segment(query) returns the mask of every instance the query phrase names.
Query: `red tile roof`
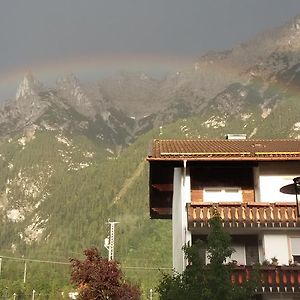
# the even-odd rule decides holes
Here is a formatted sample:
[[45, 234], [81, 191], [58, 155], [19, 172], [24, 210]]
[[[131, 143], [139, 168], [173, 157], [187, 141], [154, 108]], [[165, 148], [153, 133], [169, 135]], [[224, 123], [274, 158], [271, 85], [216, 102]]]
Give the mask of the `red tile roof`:
[[300, 160], [300, 140], [202, 140], [154, 140], [153, 142], [151, 154], [148, 156], [148, 160], [228, 160], [256, 160], [260, 161], [279, 160]]

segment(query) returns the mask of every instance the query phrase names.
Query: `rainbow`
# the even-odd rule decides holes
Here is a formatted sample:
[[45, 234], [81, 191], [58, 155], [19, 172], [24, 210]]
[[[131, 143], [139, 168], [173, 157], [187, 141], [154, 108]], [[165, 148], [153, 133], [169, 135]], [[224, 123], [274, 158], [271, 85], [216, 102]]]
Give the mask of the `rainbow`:
[[[30, 71], [38, 79], [46, 83], [55, 81], [60, 77], [69, 73], [73, 73], [80, 78], [96, 81], [111, 74], [121, 71], [143, 71], [150, 74], [164, 74], [166, 71], [173, 72], [187, 69], [194, 72], [194, 67], [195, 57], [187, 56], [174, 56], [146, 54], [141, 55], [131, 54], [125, 54], [121, 55], [108, 55], [86, 56], [76, 57], [39, 64], [33, 65], [29, 68], [26, 66], [21, 66], [17, 68], [8, 70], [3, 70], [0, 74], [0, 97], [3, 91], [10, 91], [8, 96], [13, 97], [16, 91], [18, 85], [26, 72]], [[205, 68], [205, 73], [218, 72], [226, 77], [226, 74], [238, 77], [241, 70], [217, 62], [211, 65], [208, 64]], [[270, 86], [277, 91], [283, 91], [287, 88], [285, 82], [275, 82]], [[292, 86], [288, 88], [290, 94], [299, 96], [300, 90], [298, 86]], [[258, 81], [257, 84], [262, 83]]]
[[156, 74], [163, 73], [167, 71], [173, 72], [192, 65], [194, 59], [190, 57], [169, 56], [146, 54], [142, 55], [125, 54], [121, 55], [111, 55], [87, 56], [75, 57], [62, 60], [58, 60], [45, 63], [28, 66], [20, 66], [16, 68], [8, 70], [3, 70], [0, 74], [0, 95], [2, 89], [9, 89], [16, 90], [18, 84], [29, 70], [36, 78], [42, 81], [53, 81], [66, 74], [73, 73], [81, 78], [84, 78], [98, 80], [110, 74], [120, 71], [144, 71]]

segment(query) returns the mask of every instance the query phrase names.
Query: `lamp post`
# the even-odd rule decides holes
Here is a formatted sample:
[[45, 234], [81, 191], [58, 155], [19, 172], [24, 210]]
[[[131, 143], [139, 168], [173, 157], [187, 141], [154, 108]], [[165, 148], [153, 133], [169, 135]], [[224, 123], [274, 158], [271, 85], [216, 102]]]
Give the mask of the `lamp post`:
[[291, 194], [295, 195], [296, 201], [297, 212], [297, 216], [298, 218], [300, 217], [300, 213], [299, 202], [298, 195], [300, 195], [300, 177], [295, 177], [293, 180], [293, 184], [291, 184], [284, 186], [280, 188], [280, 192], [284, 193], [285, 194]]

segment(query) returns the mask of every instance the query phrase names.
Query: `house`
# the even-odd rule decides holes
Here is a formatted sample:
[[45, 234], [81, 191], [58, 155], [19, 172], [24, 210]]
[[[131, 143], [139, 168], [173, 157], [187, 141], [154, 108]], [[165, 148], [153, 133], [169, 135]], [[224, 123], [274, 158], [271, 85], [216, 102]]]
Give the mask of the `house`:
[[[261, 269], [263, 283], [261, 288], [258, 292], [263, 299], [300, 299], [300, 267], [296, 265], [300, 262], [300, 219], [297, 215], [295, 196], [281, 193], [280, 188], [293, 182], [293, 178], [300, 176], [300, 140], [257, 140], [237, 139], [225, 140], [154, 140], [148, 159], [150, 166], [149, 191], [150, 195], [150, 215], [152, 219], [172, 219], [173, 241], [173, 268], [181, 273], [185, 269], [186, 263], [182, 249], [183, 244], [192, 244], [198, 239], [205, 239], [209, 231], [208, 221], [212, 215], [213, 208], [218, 211], [222, 219], [225, 230], [230, 233], [235, 251], [230, 259], [237, 261], [238, 265], [248, 266], [258, 263], [270, 262], [277, 263], [277, 267]], [[243, 274], [236, 269], [231, 280], [239, 282], [245, 279]]]

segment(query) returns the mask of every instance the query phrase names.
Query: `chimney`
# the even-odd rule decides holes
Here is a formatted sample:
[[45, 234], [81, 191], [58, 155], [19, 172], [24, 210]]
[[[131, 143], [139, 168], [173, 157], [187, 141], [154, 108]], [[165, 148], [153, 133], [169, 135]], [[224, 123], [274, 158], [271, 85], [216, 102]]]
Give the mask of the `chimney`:
[[245, 134], [226, 134], [225, 137], [227, 140], [245, 140], [247, 139], [247, 135]]

